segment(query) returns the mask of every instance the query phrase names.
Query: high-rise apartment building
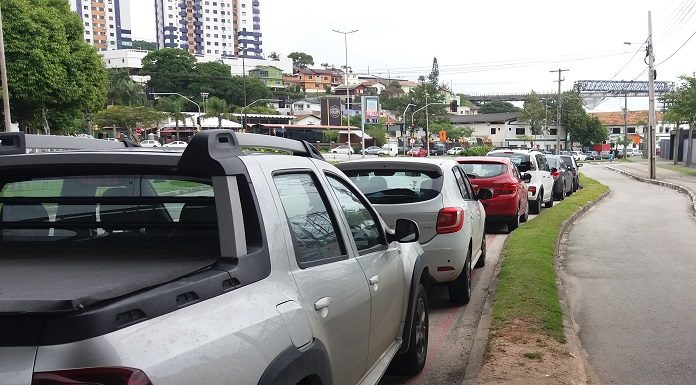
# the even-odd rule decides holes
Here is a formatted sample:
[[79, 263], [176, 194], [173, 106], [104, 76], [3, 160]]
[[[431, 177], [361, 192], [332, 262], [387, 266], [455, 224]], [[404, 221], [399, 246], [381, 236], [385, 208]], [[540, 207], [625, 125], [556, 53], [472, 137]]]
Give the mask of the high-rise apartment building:
[[199, 55], [226, 57], [240, 56], [245, 53], [247, 57], [262, 58], [259, 0], [155, 0], [155, 7], [157, 30], [157, 42], [159, 48], [180, 48]]
[[84, 39], [100, 51], [132, 48], [132, 42], [131, 24], [130, 13], [130, 0], [70, 0], [71, 9], [78, 13], [82, 19]]

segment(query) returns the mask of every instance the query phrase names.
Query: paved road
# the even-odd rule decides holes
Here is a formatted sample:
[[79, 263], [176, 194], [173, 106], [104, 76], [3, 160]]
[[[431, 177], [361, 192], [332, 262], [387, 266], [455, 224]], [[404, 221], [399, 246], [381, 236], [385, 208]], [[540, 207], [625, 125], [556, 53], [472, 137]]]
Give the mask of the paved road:
[[681, 384], [694, 383], [696, 374], [696, 220], [691, 218], [686, 197], [670, 189], [638, 182], [599, 166], [589, 166], [582, 169], [586, 174], [608, 185], [612, 191], [609, 197], [580, 219], [568, 235], [563, 268], [570, 293], [569, 302], [575, 319], [579, 326], [580, 339], [589, 356], [590, 365], [599, 382], [605, 384]]

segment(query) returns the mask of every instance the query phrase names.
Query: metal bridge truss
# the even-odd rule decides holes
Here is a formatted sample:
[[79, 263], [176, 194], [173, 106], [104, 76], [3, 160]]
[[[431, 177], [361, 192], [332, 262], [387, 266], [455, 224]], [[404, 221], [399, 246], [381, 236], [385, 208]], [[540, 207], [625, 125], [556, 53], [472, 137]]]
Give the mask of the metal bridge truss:
[[[617, 81], [595, 80], [581, 80], [574, 83], [574, 89], [582, 98], [601, 98], [622, 96], [637, 97], [649, 97], [648, 85], [648, 81]], [[661, 95], [671, 91], [674, 87], [674, 82], [662, 81], [655, 81], [655, 95]]]

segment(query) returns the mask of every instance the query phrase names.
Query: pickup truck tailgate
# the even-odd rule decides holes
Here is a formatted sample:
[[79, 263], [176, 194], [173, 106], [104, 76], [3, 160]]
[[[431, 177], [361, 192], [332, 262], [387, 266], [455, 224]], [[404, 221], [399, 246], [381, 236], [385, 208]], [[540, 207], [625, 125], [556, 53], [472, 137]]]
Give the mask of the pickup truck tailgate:
[[33, 346], [5, 347], [0, 347], [0, 385], [30, 385], [32, 380], [33, 370], [37, 347]]

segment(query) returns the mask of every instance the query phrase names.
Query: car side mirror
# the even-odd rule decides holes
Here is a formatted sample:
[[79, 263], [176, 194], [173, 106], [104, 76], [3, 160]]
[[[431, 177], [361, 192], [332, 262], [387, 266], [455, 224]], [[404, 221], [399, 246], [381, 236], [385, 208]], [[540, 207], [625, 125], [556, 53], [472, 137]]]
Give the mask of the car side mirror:
[[528, 173], [524, 173], [523, 175], [522, 173], [522, 180], [526, 183], [530, 183], [532, 178], [532, 175]]
[[552, 168], [551, 168], [550, 172], [553, 173], [558, 172], [558, 169], [554, 167]]
[[493, 192], [489, 189], [480, 189], [476, 195], [476, 199], [479, 200], [484, 200], [491, 199], [493, 196]]
[[394, 230], [387, 232], [389, 242], [411, 243], [419, 241], [419, 230], [418, 225], [414, 221], [407, 219], [397, 219]]

